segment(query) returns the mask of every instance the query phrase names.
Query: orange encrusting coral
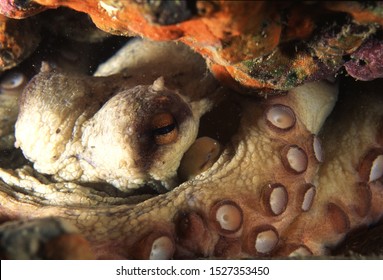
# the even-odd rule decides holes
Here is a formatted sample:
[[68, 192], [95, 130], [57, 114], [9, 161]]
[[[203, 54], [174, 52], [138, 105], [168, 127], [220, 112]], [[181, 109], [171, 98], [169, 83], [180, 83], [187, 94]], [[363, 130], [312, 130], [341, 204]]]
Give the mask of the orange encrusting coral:
[[[243, 84], [245, 88], [251, 87], [255, 91], [262, 89], [288, 90], [306, 81], [319, 79], [329, 74], [334, 75], [344, 63], [343, 58], [358, 48], [375, 30], [374, 26], [383, 24], [382, 5], [378, 3], [366, 4], [351, 1], [346, 3], [334, 1], [328, 2], [307, 2], [231, 1], [217, 0], [188, 2], [176, 1], [172, 2], [158, 1], [155, 5], [149, 1], [73, 0], [34, 0], [38, 5], [22, 9], [13, 0], [9, 0], [7, 5], [0, 5], [0, 12], [6, 15], [18, 18], [32, 15], [44, 8], [55, 8], [63, 6], [88, 14], [99, 28], [113, 34], [129, 36], [141, 36], [156, 40], [178, 40], [190, 46], [212, 63], [226, 68], [232, 79]], [[186, 15], [169, 22], [157, 22], [157, 9], [163, 4], [161, 12], [169, 12], [168, 8], [174, 6]], [[353, 35], [358, 27], [368, 29]], [[321, 26], [324, 17], [329, 28]], [[215, 67], [212, 71], [217, 77], [221, 74], [215, 73]], [[304, 69], [300, 66], [303, 57]], [[339, 32], [338, 27], [344, 28]], [[328, 72], [322, 73], [323, 69]]]

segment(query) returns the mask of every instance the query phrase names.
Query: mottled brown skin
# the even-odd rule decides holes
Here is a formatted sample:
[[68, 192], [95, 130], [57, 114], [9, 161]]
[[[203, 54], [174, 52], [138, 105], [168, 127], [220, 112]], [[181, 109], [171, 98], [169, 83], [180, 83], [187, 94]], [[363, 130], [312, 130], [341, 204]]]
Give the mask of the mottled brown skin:
[[[360, 226], [372, 224], [380, 219], [383, 213], [382, 150], [382, 95], [373, 87], [364, 89], [364, 99], [359, 98], [359, 90], [343, 89], [337, 102], [337, 85], [323, 81], [315, 83], [309, 83], [292, 90], [286, 95], [261, 100], [243, 96], [237, 98], [241, 108], [241, 120], [238, 130], [225, 147], [221, 155], [210, 168], [167, 193], [150, 198], [146, 196], [120, 197], [107, 194], [107, 190], [93, 189], [81, 184], [65, 181], [58, 183], [38, 173], [29, 166], [15, 170], [0, 169], [0, 198], [2, 219], [37, 218], [51, 216], [58, 216], [74, 223], [91, 244], [93, 252], [97, 258], [122, 259], [220, 257], [227, 258], [277, 256], [318, 255], [329, 254], [328, 249], [340, 242], [349, 231]], [[40, 84], [48, 81], [36, 79]]]
[[[89, 77], [76, 74], [66, 74], [43, 64], [42, 71], [31, 80], [20, 99], [20, 111], [16, 125], [16, 146], [21, 148], [25, 156], [34, 163], [34, 167], [37, 171], [54, 176], [55, 180], [96, 183], [103, 182], [111, 184], [120, 190], [128, 192], [145, 184], [152, 185], [156, 188], [170, 189], [177, 184], [176, 171], [183, 154], [196, 138], [200, 116], [212, 105], [208, 97], [193, 102], [193, 97], [212, 95], [221, 88], [204, 67], [199, 67], [205, 63], [192, 52], [183, 57], [185, 46], [172, 43], [158, 44], [159, 51], [149, 60], [151, 69], [138, 69], [131, 65], [123, 74], [105, 77]], [[149, 62], [141, 61], [135, 52], [134, 61], [141, 68]], [[177, 60], [172, 67], [165, 67], [161, 60]], [[146, 41], [141, 44], [141, 48], [150, 48], [153, 44]], [[185, 65], [191, 65], [187, 70], [174, 65]], [[167, 142], [167, 134], [175, 136]], [[166, 54], [162, 46], [168, 46]], [[162, 78], [155, 74], [161, 71]], [[165, 128], [171, 124], [175, 127]]]

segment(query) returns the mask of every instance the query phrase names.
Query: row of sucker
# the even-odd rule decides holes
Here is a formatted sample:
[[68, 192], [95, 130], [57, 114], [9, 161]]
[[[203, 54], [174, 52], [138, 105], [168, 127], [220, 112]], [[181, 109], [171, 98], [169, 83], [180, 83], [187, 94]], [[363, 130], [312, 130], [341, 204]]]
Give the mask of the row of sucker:
[[[240, 232], [242, 235], [242, 250], [251, 256], [269, 256], [273, 254], [282, 243], [280, 234], [277, 225], [266, 223], [262, 223], [258, 225], [251, 225], [250, 229], [244, 228], [250, 226], [242, 222], [248, 212], [250, 216], [259, 215], [262, 213], [255, 213], [243, 210], [239, 204], [229, 200], [225, 200], [217, 203], [213, 206], [216, 216], [216, 220], [220, 226], [218, 229], [220, 235], [227, 235], [228, 223], [232, 231], [229, 233]], [[282, 147], [280, 151], [281, 155], [281, 163], [288, 173], [295, 175], [303, 174], [307, 170], [310, 160], [307, 155], [306, 151], [295, 143], [287, 144], [289, 139], [296, 139], [288, 134], [293, 131], [300, 119], [295, 114], [294, 110], [286, 104], [278, 103], [266, 107], [264, 114], [265, 122], [270, 130], [279, 134], [279, 137]], [[300, 186], [296, 184], [289, 186], [285, 185], [280, 182], [267, 184], [263, 188], [262, 197], [264, 212], [265, 216], [281, 216], [285, 213], [289, 203], [289, 199], [299, 205], [297, 213], [309, 211], [313, 203], [316, 192], [316, 187], [310, 183], [305, 183]], [[307, 134], [311, 142], [311, 149], [316, 161], [313, 163], [319, 163], [323, 161], [323, 153], [320, 141], [316, 135]], [[303, 244], [298, 246], [291, 254], [295, 255], [299, 254], [308, 255], [312, 252]], [[300, 191], [293, 191], [297, 187]], [[294, 198], [290, 198], [290, 196], [297, 196]], [[234, 236], [238, 239], [238, 234]], [[275, 142], [279, 139], [273, 139]]]
[[[311, 128], [305, 122], [307, 115], [315, 115], [315, 96], [308, 94], [305, 113], [296, 101], [300, 97], [290, 92], [287, 96], [268, 97], [254, 106], [254, 114], [264, 126], [258, 127], [254, 122], [252, 127], [243, 129], [258, 131], [252, 135], [238, 134], [238, 143], [230, 143], [232, 150], [222, 147], [217, 140], [205, 136], [197, 139], [183, 157], [177, 174], [182, 185], [170, 192], [154, 198], [153, 202], [139, 203], [137, 207], [127, 208], [123, 205], [113, 209], [117, 214], [100, 207], [90, 210], [84, 208], [76, 218], [86, 225], [93, 224], [87, 228], [105, 232], [111, 237], [123, 233], [123, 245], [113, 247], [118, 251], [125, 251], [127, 258], [160, 259], [206, 257], [213, 255], [219, 257], [249, 257], [284, 255], [296, 257], [322, 253], [318, 248], [333, 244], [353, 227], [362, 221], [371, 222], [371, 213], [382, 213], [383, 197], [383, 123], [381, 107], [381, 97], [376, 104], [364, 102], [369, 93], [359, 92], [354, 102], [358, 105], [348, 108], [345, 104], [341, 116], [348, 119], [343, 123], [336, 119], [332, 133], [323, 133]], [[182, 133], [174, 115], [162, 111], [150, 118], [149, 127], [156, 145], [163, 146], [176, 142]], [[2, 96], [13, 96], [26, 84], [26, 77], [18, 73], [11, 73], [2, 77], [0, 88]], [[54, 214], [53, 207], [40, 207], [44, 210], [32, 208], [39, 203], [31, 199], [28, 203], [32, 210], [18, 210], [21, 214], [33, 216], [43, 212]], [[27, 196], [29, 190], [20, 185], [21, 192], [1, 201], [4, 208], [12, 202]], [[341, 124], [346, 124], [356, 131], [349, 139], [336, 140], [347, 128]], [[235, 158], [240, 151], [244, 154], [236, 169], [229, 169], [231, 158]], [[256, 145], [270, 145], [262, 151], [268, 158], [257, 155]], [[79, 59], [70, 53], [62, 53], [63, 57], [73, 62]], [[75, 208], [63, 207], [66, 216], [77, 212]], [[261, 166], [262, 174], [256, 170], [249, 170], [253, 162], [258, 161], [256, 167]], [[43, 199], [57, 191], [52, 185], [50, 191], [42, 194]], [[159, 81], [153, 83], [154, 90], [163, 88], [163, 84]], [[374, 130], [374, 140], [367, 134], [363, 134], [367, 129]], [[86, 211], [92, 211], [100, 221], [86, 215]], [[32, 186], [31, 182], [22, 177], [19, 181]], [[369, 118], [371, 114], [379, 115], [380, 120]], [[38, 188], [34, 186], [30, 189], [44, 189], [43, 181]], [[227, 173], [220, 174], [220, 170], [208, 171], [217, 167]], [[350, 145], [349, 150], [343, 151], [348, 143], [359, 143]], [[356, 110], [363, 111], [364, 114], [355, 115]], [[250, 140], [253, 144], [252, 151], [248, 148]], [[331, 164], [339, 158], [339, 165]], [[329, 152], [331, 144], [335, 148]], [[345, 182], [342, 186], [337, 182]], [[335, 135], [336, 130], [342, 131]]]
[[[376, 126], [361, 125], [364, 119], [358, 115], [355, 127], [366, 130], [351, 135], [360, 138], [374, 130], [374, 138], [369, 142], [363, 139], [353, 153], [344, 153], [344, 139], [338, 140], [330, 135], [350, 133], [347, 127], [338, 127], [337, 118], [332, 119], [333, 130], [323, 132], [318, 136], [318, 130], [308, 129], [293, 95], [282, 96], [254, 106], [254, 117], [250, 119], [245, 111], [243, 119], [247, 121], [252, 120], [253, 126], [243, 125], [243, 129], [249, 129], [251, 133], [222, 149], [216, 140], [202, 137], [190, 147], [196, 150], [186, 158], [185, 182], [173, 191], [144, 202], [131, 210], [121, 210], [121, 228], [124, 234], [113, 246], [121, 257], [143, 259], [161, 259], [207, 257], [212, 256], [223, 258], [250, 257], [290, 256], [294, 257], [325, 253], [327, 247], [334, 244], [353, 228], [363, 222], [368, 223], [381, 216], [383, 196], [383, 120], [367, 120]], [[235, 169], [238, 164], [234, 159], [242, 153], [243, 160], [254, 161], [262, 159], [259, 165], [263, 173], [253, 169], [254, 175], [243, 164]], [[165, 126], [173, 127], [173, 120], [166, 116], [153, 123], [154, 128]], [[110, 210], [98, 209], [95, 213], [106, 226], [110, 217]], [[224, 171], [238, 176], [237, 181], [223, 180], [229, 176]], [[119, 236], [118, 229], [113, 233], [108, 225], [106, 232], [111, 236]], [[263, 158], [254, 152], [262, 145]], [[168, 141], [160, 136], [159, 141]], [[254, 145], [246, 150], [250, 142]], [[342, 173], [338, 173], [339, 165]]]
[[[263, 115], [266, 125], [265, 132], [276, 146], [276, 150], [279, 154], [281, 167], [273, 166], [271, 182], [264, 187], [263, 196], [263, 203], [267, 213], [263, 218], [254, 217], [251, 221], [261, 220], [267, 224], [259, 224], [260, 227], [272, 227], [265, 236], [269, 236], [267, 250], [256, 250], [258, 255], [266, 254], [271, 256], [276, 255], [302, 256], [313, 255], [312, 251], [305, 239], [290, 240], [289, 231], [290, 224], [298, 217], [303, 216], [311, 210], [315, 202], [318, 190], [316, 186], [316, 175], [321, 165], [325, 160], [321, 141], [317, 135], [323, 122], [323, 118], [327, 117], [336, 101], [337, 91], [337, 86], [324, 83], [312, 83], [301, 87], [293, 92], [289, 92], [287, 96], [268, 99]], [[309, 98], [315, 105], [307, 112], [305, 106]], [[272, 216], [273, 218], [267, 218], [267, 214]]]
[[[349, 89], [350, 92], [346, 100], [338, 103], [339, 107], [329, 123], [322, 132], [322, 136], [325, 138], [326, 160], [324, 159], [319, 139], [314, 138], [313, 149], [316, 160], [323, 163], [318, 172], [318, 188], [306, 186], [307, 190], [305, 198], [315, 195], [317, 197], [312, 205], [314, 209], [300, 216], [294, 221], [286, 232], [289, 236], [289, 242], [296, 244], [305, 240], [304, 246], [313, 254], [328, 254], [337, 243], [347, 236], [352, 229], [373, 224], [379, 220], [382, 216], [383, 190], [382, 186], [383, 172], [382, 114], [380, 106], [382, 100], [380, 95], [373, 89], [365, 92], [365, 97], [361, 100], [356, 94], [357, 90]], [[344, 124], [345, 120], [352, 121], [351, 125]], [[307, 203], [303, 203], [302, 209], [306, 208]]]
[[[247, 224], [246, 221], [262, 214], [253, 210], [241, 200], [237, 201], [230, 198], [216, 200], [210, 207], [210, 211], [207, 216], [198, 214], [195, 210], [182, 215], [182, 218], [175, 219], [175, 236], [169, 237], [168, 233], [156, 238], [145, 238], [152, 243], [146, 245], [150, 249], [144, 258], [159, 259], [185, 256], [185, 253], [176, 252], [174, 248], [182, 248], [187, 251], [193, 251], [192, 256], [204, 256], [211, 253], [204, 251], [202, 244], [207, 237], [206, 231], [218, 234], [219, 237], [214, 239], [215, 247], [212, 253], [218, 257], [233, 257], [233, 255], [264, 256], [269, 256], [279, 252], [284, 244], [282, 237], [283, 232], [278, 230], [278, 224], [267, 223], [265, 219], [259, 219], [259, 224]], [[321, 143], [317, 136], [308, 132], [306, 137], [299, 139], [299, 144], [288, 142], [296, 137], [291, 135], [299, 120], [292, 108], [287, 105], [279, 103], [266, 107], [262, 117], [270, 130], [279, 134], [279, 139], [273, 139], [281, 143], [280, 156], [282, 165], [291, 176], [300, 176], [301, 179], [287, 185], [281, 182], [270, 183], [262, 187], [261, 196], [263, 215], [267, 217], [275, 217], [276, 222], [286, 215], [296, 215], [309, 211], [312, 205], [317, 191], [315, 185], [310, 182], [302, 181], [302, 177], [311, 163], [316, 164], [323, 162], [324, 158]], [[197, 140], [185, 155], [179, 171], [184, 180], [189, 180], [206, 170], [214, 164], [220, 154], [219, 144], [213, 139], [204, 137]], [[311, 250], [304, 244], [285, 244], [289, 248], [291, 256], [304, 255], [312, 255]], [[289, 201], [296, 205], [288, 211]], [[310, 157], [305, 149], [309, 149], [314, 156]], [[304, 140], [309, 141], [311, 145], [304, 145]], [[175, 245], [175, 240], [179, 240], [179, 244]]]
[[[312, 181], [307, 181], [307, 177], [312, 177], [312, 172], [307, 172], [310, 164], [315, 165], [322, 162], [324, 158], [321, 143], [318, 137], [303, 128], [299, 118], [293, 108], [284, 102], [289, 102], [288, 96], [285, 98], [280, 98], [273, 104], [266, 107], [264, 116], [273, 141], [277, 141], [281, 144], [280, 153], [280, 158], [283, 167], [291, 179], [285, 183], [280, 182], [269, 184], [264, 188], [264, 202], [272, 215], [276, 216], [280, 215], [284, 219], [290, 219], [296, 215], [309, 211], [313, 203], [316, 193], [316, 188]], [[256, 236], [260, 237], [254, 245], [255, 251], [250, 255], [263, 255], [280, 254], [283, 247], [288, 248], [288, 255], [292, 256], [303, 255], [312, 255], [310, 250], [305, 244], [297, 244], [293, 246], [285, 242], [284, 227], [277, 218], [275, 225], [271, 224], [257, 226], [262, 229], [266, 229]], [[285, 215], [283, 215], [287, 210], [289, 202], [297, 205]], [[305, 132], [308, 133], [298, 136], [295, 131]], [[307, 156], [312, 153], [313, 157]], [[305, 144], [310, 141], [310, 145]], [[311, 158], [315, 159], [313, 162]]]
[[[154, 198], [138, 205], [135, 211], [119, 208], [122, 214], [121, 222], [128, 221], [128, 226], [122, 225], [124, 235], [122, 243], [116, 243], [113, 248], [123, 257], [141, 259], [164, 259], [206, 257], [213, 256], [221, 258], [287, 256], [296, 257], [327, 253], [326, 248], [334, 244], [355, 226], [372, 221], [372, 212], [377, 219], [382, 214], [383, 190], [383, 120], [375, 121], [377, 127], [362, 125], [365, 118], [352, 116], [358, 129], [356, 135], [349, 132], [347, 127], [338, 127], [337, 118], [332, 119], [332, 128], [321, 133], [319, 138], [317, 129], [309, 130], [292, 95], [268, 99], [266, 104], [249, 104], [257, 119], [250, 118], [245, 111], [243, 119], [252, 121], [253, 126], [243, 126], [254, 134], [230, 144], [235, 153], [226, 147], [222, 149], [214, 139], [202, 138], [190, 147], [196, 151], [186, 158], [185, 182], [171, 192]], [[242, 169], [234, 159], [241, 154], [251, 142], [253, 151], [257, 149], [256, 145], [262, 145], [266, 156], [247, 153], [249, 161], [263, 161], [257, 165], [264, 171]], [[366, 135], [373, 131], [376, 138], [367, 143], [362, 140], [360, 147], [351, 147], [355, 153], [344, 153], [343, 139], [332, 137], [348, 133], [354, 137]], [[102, 208], [94, 211], [102, 221], [110, 220], [110, 210], [102, 217]], [[227, 175], [230, 171], [239, 181], [225, 180]], [[171, 125], [173, 120], [166, 118], [165, 125]], [[208, 171], [217, 167], [223, 170]], [[213, 174], [209, 178], [203, 174]], [[267, 162], [266, 157], [273, 159]]]

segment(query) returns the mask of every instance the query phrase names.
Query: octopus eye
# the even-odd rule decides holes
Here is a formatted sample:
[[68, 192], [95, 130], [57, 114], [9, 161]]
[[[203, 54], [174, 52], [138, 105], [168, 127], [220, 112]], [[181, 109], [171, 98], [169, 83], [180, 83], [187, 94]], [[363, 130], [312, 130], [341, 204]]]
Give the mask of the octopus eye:
[[156, 144], [160, 145], [164, 145], [172, 143], [177, 139], [178, 134], [178, 130], [176, 122], [172, 114], [168, 113], [162, 113], [155, 115], [151, 123], [151, 128]]
[[11, 73], [5, 76], [2, 80], [0, 84], [0, 88], [3, 90], [13, 90], [17, 89], [23, 85], [26, 81], [26, 80], [25, 76], [21, 73], [15, 72], [16, 73]]

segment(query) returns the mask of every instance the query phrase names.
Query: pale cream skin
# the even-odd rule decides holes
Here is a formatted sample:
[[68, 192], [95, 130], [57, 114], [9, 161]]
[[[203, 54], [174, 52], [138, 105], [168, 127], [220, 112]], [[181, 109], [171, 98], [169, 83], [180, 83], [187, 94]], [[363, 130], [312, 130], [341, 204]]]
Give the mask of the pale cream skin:
[[[323, 81], [303, 85], [290, 91], [287, 95], [274, 97], [262, 100], [244, 96], [238, 96], [242, 109], [241, 120], [238, 130], [227, 145], [223, 147], [219, 157], [199, 174], [195, 174], [195, 168], [186, 169], [194, 175], [174, 189], [164, 194], [142, 201], [136, 197], [128, 198], [107, 196], [103, 193], [86, 187], [79, 183], [68, 182], [56, 183], [38, 174], [30, 167], [13, 170], [0, 169], [0, 201], [3, 213], [10, 217], [38, 218], [53, 215], [72, 221], [90, 242], [97, 258], [119, 258], [123, 259], [142, 258], [190, 258], [211, 257], [228, 258], [321, 255], [328, 253], [328, 248], [340, 242], [348, 232], [355, 228], [376, 222], [383, 214], [382, 160], [383, 138], [383, 96], [372, 88], [366, 89], [360, 98], [360, 92], [343, 94], [337, 104], [338, 89], [336, 84]], [[192, 161], [201, 162], [206, 161], [190, 157]], [[151, 86], [162, 88], [160, 83]], [[212, 149], [204, 149], [210, 154]], [[207, 154], [201, 153], [202, 159]]]
[[[172, 189], [178, 182], [176, 172], [183, 154], [196, 139], [200, 117], [210, 108], [212, 101], [201, 96], [212, 95], [221, 88], [211, 75], [207, 73], [202, 59], [190, 51], [184, 58], [185, 47], [167, 43], [164, 47], [152, 50], [153, 56], [148, 59], [135, 54], [134, 57], [137, 61], [126, 63], [124, 69], [120, 69], [121, 73], [105, 77], [90, 77], [66, 73], [44, 64], [41, 72], [33, 78], [25, 90], [20, 102], [20, 112], [16, 125], [16, 147], [21, 148], [26, 158], [33, 162], [35, 170], [44, 174], [53, 175], [54, 180], [93, 183], [106, 182], [125, 192], [147, 185], [152, 186], [160, 191]], [[162, 64], [167, 60], [179, 58], [183, 60], [167, 67]], [[156, 137], [165, 138], [165, 143], [157, 143]], [[167, 135], [173, 135], [175, 139], [166, 140]], [[161, 126], [161, 117], [165, 118], [166, 123]], [[183, 69], [186, 61], [190, 67]], [[146, 75], [149, 65], [152, 70]], [[152, 122], [159, 122], [159, 127]], [[138, 61], [141, 69], [137, 69]], [[158, 71], [162, 76], [156, 76]]]

